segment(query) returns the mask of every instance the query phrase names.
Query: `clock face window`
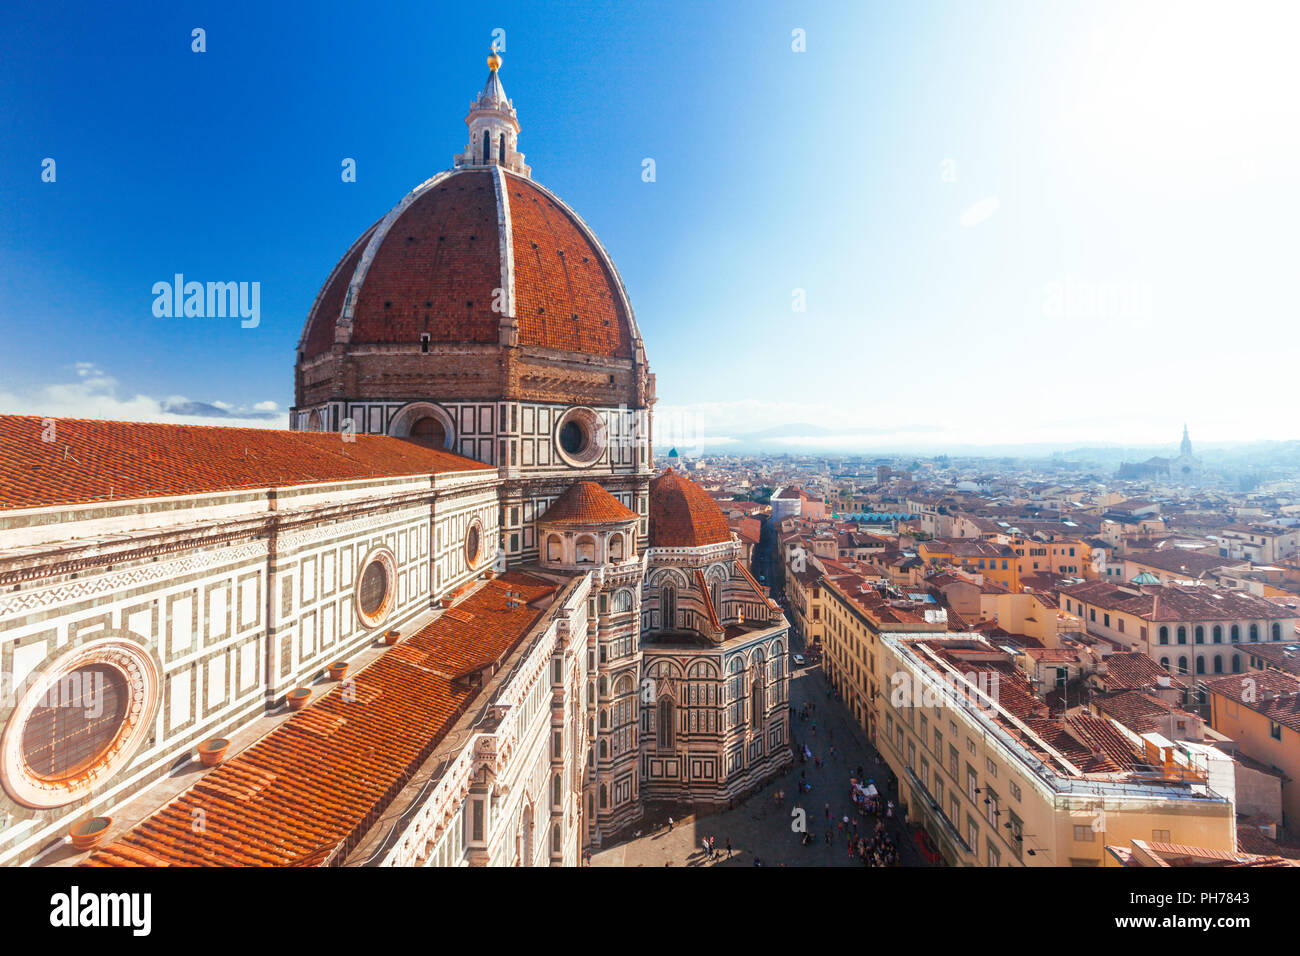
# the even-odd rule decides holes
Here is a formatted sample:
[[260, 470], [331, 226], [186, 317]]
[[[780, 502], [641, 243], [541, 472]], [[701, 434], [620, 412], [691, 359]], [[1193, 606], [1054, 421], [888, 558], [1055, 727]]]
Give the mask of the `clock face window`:
[[482, 556], [482, 531], [481, 526], [476, 520], [467, 530], [465, 545], [465, 552], [467, 563], [471, 569], [480, 563]]
[[571, 467], [584, 468], [593, 465], [601, 458], [607, 443], [607, 429], [605, 423], [596, 412], [588, 407], [571, 408], [561, 416], [556, 426], [555, 437], [559, 457]]
[[379, 548], [365, 558], [355, 585], [355, 609], [365, 627], [378, 627], [392, 610], [395, 603], [397, 572], [396, 563], [391, 551], [386, 548]]
[[561, 427], [560, 434], [561, 447], [570, 455], [580, 455], [587, 445], [587, 438], [581, 426], [575, 421], [568, 421]]

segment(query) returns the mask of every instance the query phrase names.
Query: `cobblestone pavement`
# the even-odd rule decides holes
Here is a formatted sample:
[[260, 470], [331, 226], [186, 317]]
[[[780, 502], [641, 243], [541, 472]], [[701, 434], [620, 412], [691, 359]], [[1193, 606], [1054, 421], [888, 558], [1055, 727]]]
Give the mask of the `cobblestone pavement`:
[[[791, 702], [798, 710], [807, 701], [817, 709], [810, 721], [794, 720], [795, 752], [804, 744], [824, 762], [819, 769], [811, 759], [804, 765], [796, 758], [793, 768], [731, 811], [697, 817], [684, 808], [681, 816], [663, 804], [650, 808], [644, 820], [632, 829], [640, 834], [594, 853], [592, 866], [753, 866], [757, 857], [764, 866], [864, 866], [848, 854], [846, 833], [837, 827], [844, 815], [858, 822], [861, 832], [873, 833], [877, 817], [859, 817], [849, 798], [849, 780], [860, 764], [884, 794], [896, 800], [896, 791], [886, 787], [890, 771], [839, 702], [827, 696], [827, 685], [818, 666], [794, 672], [791, 682]], [[896, 819], [885, 822], [904, 866], [925, 866], [910, 829]], [[792, 827], [800, 770], [814, 789], [801, 795], [809, 829], [816, 841], [805, 847]], [[702, 849], [702, 840], [708, 836], [716, 836], [717, 858], [710, 863]], [[835, 822], [830, 845], [825, 844], [827, 803]], [[725, 847], [729, 837], [734, 850], [729, 860]], [[675, 823], [670, 832], [665, 821], [671, 812]], [[776, 792], [785, 790], [786, 798], [777, 803]], [[829, 754], [832, 742], [837, 753]]]

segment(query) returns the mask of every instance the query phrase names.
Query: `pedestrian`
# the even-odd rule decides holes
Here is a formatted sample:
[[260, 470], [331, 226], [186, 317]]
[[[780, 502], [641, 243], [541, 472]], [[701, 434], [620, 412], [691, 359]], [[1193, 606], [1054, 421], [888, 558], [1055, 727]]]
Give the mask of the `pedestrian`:
[[669, 831], [672, 832], [674, 827], [674, 821], [670, 814], [667, 822]]
[[729, 860], [732, 856], [733, 849], [732, 846], [731, 838], [727, 837], [726, 841], [726, 845], [727, 859]]

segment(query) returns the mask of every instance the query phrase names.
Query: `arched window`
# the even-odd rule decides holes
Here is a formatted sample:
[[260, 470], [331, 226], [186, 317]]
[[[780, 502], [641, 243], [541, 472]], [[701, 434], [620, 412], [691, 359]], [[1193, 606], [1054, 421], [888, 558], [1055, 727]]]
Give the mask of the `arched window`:
[[1204, 674], [1205, 670], [1204, 659], [1198, 656], [1195, 661], [1196, 674]]
[[576, 546], [576, 563], [594, 563], [595, 559], [595, 539], [588, 534], [578, 538]]
[[1238, 624], [1232, 624], [1230, 631], [1230, 642], [1235, 644], [1240, 642], [1240, 629]]
[[1161, 626], [1159, 630], [1159, 644], [1166, 645], [1169, 643], [1169, 630], [1167, 626]]
[[602, 783], [599, 789], [599, 804], [602, 809], [608, 806], [607, 792], [607, 788], [606, 784]]
[[657, 743], [660, 748], [669, 749], [674, 746], [674, 725], [675, 709], [672, 699], [666, 696], [660, 698], [658, 705], [657, 724]]
[[518, 843], [520, 862], [520, 866], [531, 866], [532, 860], [532, 806], [526, 806], [522, 818]]
[[552, 783], [552, 805], [557, 807], [562, 804], [562, 782], [561, 775], [558, 773], [554, 775]]
[[1212, 636], [1212, 642], [1215, 644], [1221, 644], [1223, 635], [1222, 626], [1217, 624], [1213, 627]]
[[486, 163], [490, 162], [490, 136], [489, 132], [485, 130], [483, 134], [482, 163]]
[[763, 726], [766, 709], [765, 690], [766, 673], [765, 675], [766, 664], [762, 654], [758, 652], [751, 667], [751, 710], [750, 717], [752, 726], [757, 730]]
[[1188, 673], [1188, 665], [1186, 656], [1180, 656], [1178, 660], [1178, 672], [1184, 675]]
[[[606, 739], [601, 739], [599, 743], [599, 756], [603, 759], [607, 757], [608, 753], [608, 747]], [[602, 807], [605, 803], [603, 796], [602, 795]]]
[[1259, 639], [1259, 629], [1257, 623], [1250, 623], [1249, 628], [1250, 642], [1257, 642]]
[[440, 420], [432, 416], [424, 416], [411, 425], [408, 437], [409, 441], [427, 447], [440, 449], [446, 445], [446, 429]]
[[506, 149], [507, 147], [505, 134], [503, 133], [500, 139], [498, 153], [500, 163], [504, 165], [506, 161]]
[[547, 560], [554, 562], [561, 562], [563, 558], [563, 545], [561, 537], [557, 534], [550, 534], [547, 540]]
[[1177, 630], [1177, 643], [1184, 646], [1187, 642], [1187, 632], [1185, 626], [1179, 626]]
[[1161, 665], [1167, 672], [1170, 668], [1170, 659], [1167, 657], [1161, 657], [1160, 662]]
[[601, 708], [599, 715], [599, 720], [600, 728], [603, 730], [608, 728], [608, 709]]
[[557, 855], [561, 852], [562, 842], [562, 831], [559, 823], [553, 824], [552, 833], [551, 850], [553, 855]]
[[1196, 644], [1204, 644], [1205, 633], [1203, 625], [1197, 625], [1194, 634]]
[[1220, 674], [1223, 672], [1223, 668], [1222, 655], [1216, 654], [1213, 660], [1213, 673]]
[[624, 560], [624, 536], [620, 533], [616, 533], [610, 536], [609, 543], [609, 556], [611, 562], [620, 562]]
[[670, 584], [663, 584], [660, 590], [660, 602], [661, 606], [662, 630], [674, 630], [676, 626], [676, 596], [674, 587]]
[[1274, 622], [1271, 626], [1271, 637], [1272, 641], [1279, 641], [1281, 638], [1281, 632], [1280, 623]]
[[1241, 656], [1238, 654], [1232, 654], [1232, 673], [1241, 673]]
[[626, 613], [632, 609], [632, 595], [630, 590], [624, 589], [615, 593], [611, 603], [611, 609], [612, 613]]

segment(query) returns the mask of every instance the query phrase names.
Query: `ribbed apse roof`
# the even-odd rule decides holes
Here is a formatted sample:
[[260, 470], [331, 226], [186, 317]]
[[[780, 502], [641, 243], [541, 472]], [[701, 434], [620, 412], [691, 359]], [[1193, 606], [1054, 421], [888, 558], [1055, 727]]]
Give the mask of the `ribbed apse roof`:
[[732, 541], [731, 531], [717, 503], [698, 485], [669, 468], [661, 475], [651, 481], [649, 533], [651, 547], [696, 547]]

